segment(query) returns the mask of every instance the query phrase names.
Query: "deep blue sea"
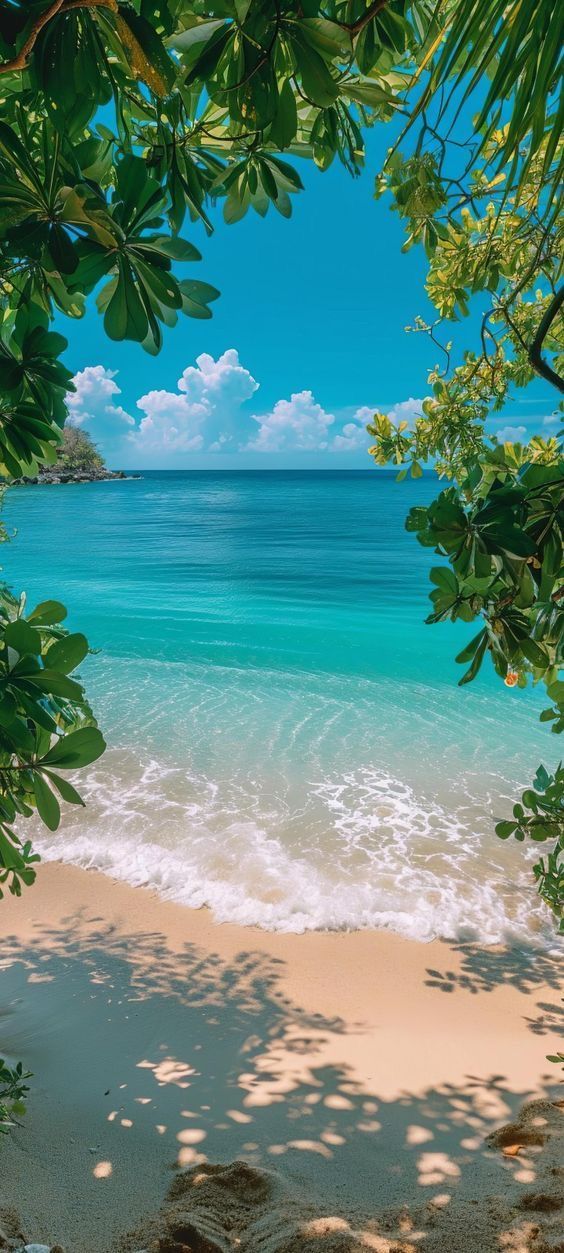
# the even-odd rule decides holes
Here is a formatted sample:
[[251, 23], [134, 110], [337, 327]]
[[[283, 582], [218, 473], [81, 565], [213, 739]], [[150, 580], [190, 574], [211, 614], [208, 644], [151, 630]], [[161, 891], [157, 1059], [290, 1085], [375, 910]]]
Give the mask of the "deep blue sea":
[[472, 935], [486, 941], [546, 934], [532, 884], [526, 849], [497, 840], [492, 827], [541, 760], [553, 763], [551, 735], [537, 723], [543, 697], [508, 689], [489, 672], [460, 690], [454, 659], [469, 631], [461, 625], [426, 626], [429, 567], [438, 560], [403, 529], [409, 505], [431, 499], [438, 487], [432, 476], [398, 485], [392, 473], [367, 471], [153, 472], [127, 482], [12, 489], [5, 500], [4, 521], [18, 534], [3, 550], [4, 579], [17, 591], [25, 587], [31, 604], [55, 595], [69, 606], [69, 626], [84, 631], [97, 652], [82, 667], [83, 678], [109, 745], [107, 754], [80, 779], [88, 810], [67, 809], [59, 833], [37, 833], [40, 851], [156, 890], [190, 906], [210, 905], [216, 918], [288, 931], [376, 926], [425, 941], [435, 936]]

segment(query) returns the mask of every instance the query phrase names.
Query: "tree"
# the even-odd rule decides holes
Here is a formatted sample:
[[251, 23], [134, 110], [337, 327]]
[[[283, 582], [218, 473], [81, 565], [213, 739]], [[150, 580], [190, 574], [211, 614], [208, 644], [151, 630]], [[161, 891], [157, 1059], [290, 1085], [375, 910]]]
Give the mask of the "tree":
[[[548, 6], [528, 6], [526, 15], [516, 5], [505, 8], [506, 21], [497, 34], [493, 81], [468, 141], [455, 143], [443, 98], [436, 101], [436, 116], [429, 117], [430, 89], [420, 110], [421, 123], [415, 151], [404, 159], [396, 146], [390, 153], [377, 191], [390, 190], [408, 227], [408, 246], [423, 241], [429, 260], [427, 291], [439, 314], [431, 325], [418, 317], [410, 331], [427, 334], [442, 360], [427, 377], [432, 390], [411, 430], [378, 413], [368, 429], [375, 439], [371, 452], [378, 464], [398, 464], [400, 477], [421, 475], [421, 463], [432, 461], [438, 474], [451, 482], [428, 508], [412, 508], [405, 526], [450, 564], [431, 569], [431, 624], [447, 619], [478, 623], [480, 628], [455, 659], [467, 667], [459, 683], [472, 682], [487, 657], [507, 687], [544, 683], [549, 703], [540, 716], [556, 734], [564, 730], [564, 683], [561, 676], [564, 652], [564, 461], [561, 438], [555, 433], [536, 434], [525, 446], [488, 437], [483, 424], [490, 413], [502, 408], [512, 388], [526, 387], [538, 375], [564, 393], [564, 340], [562, 268], [562, 87], [551, 54], [558, 49], [548, 22]], [[495, 831], [503, 839], [532, 840], [549, 848], [533, 867], [539, 892], [564, 927], [564, 770], [560, 764], [550, 772], [542, 765], [513, 808], [512, 817], [498, 820]], [[471, 300], [486, 296], [478, 351], [467, 351], [459, 365], [451, 364], [452, 343], [441, 341], [448, 321], [467, 316]], [[501, 101], [487, 120], [501, 82], [512, 106], [504, 121]], [[435, 72], [437, 84], [448, 58], [448, 40]], [[460, 17], [462, 22], [475, 5], [467, 0]]]
[[63, 430], [61, 443], [59, 447], [56, 468], [64, 470], [79, 472], [87, 472], [102, 469], [104, 465], [103, 459], [88, 432], [72, 425], [66, 425]]
[[[429, 288], [443, 319], [465, 313], [469, 291], [488, 291], [493, 307], [483, 324], [481, 355], [450, 371], [432, 371], [434, 394], [414, 432], [394, 431], [381, 416], [375, 420], [375, 456], [410, 461], [418, 474], [420, 458], [433, 456], [454, 481], [425, 515], [412, 516], [410, 526], [447, 556], [454, 568], [436, 574], [435, 614], [483, 617], [486, 633], [476, 644], [469, 679], [487, 650], [501, 671], [506, 662], [547, 681], [551, 699], [561, 700], [555, 675], [560, 617], [559, 526], [553, 519], [559, 480], [555, 477], [556, 449], [549, 440], [523, 451], [493, 449], [483, 437], [483, 419], [513, 383], [526, 383], [534, 370], [555, 381], [557, 371], [544, 354], [554, 346], [561, 300], [555, 284], [556, 212], [562, 171], [558, 1], [478, 0], [219, 0], [0, 0], [0, 70], [3, 102], [0, 123], [0, 193], [5, 207], [0, 235], [0, 275], [3, 315], [0, 347], [0, 471], [8, 480], [54, 461], [61, 438], [71, 377], [59, 359], [67, 343], [48, 328], [55, 311], [77, 318], [93, 293], [109, 337], [136, 341], [153, 354], [180, 313], [206, 319], [219, 292], [203, 281], [177, 276], [176, 267], [201, 260], [197, 248], [180, 234], [186, 219], [212, 230], [211, 206], [221, 197], [226, 221], [234, 224], [252, 208], [261, 217], [272, 207], [287, 218], [302, 181], [290, 157], [313, 159], [323, 170], [337, 157], [353, 175], [363, 163], [363, 127], [403, 118], [407, 157], [395, 145], [382, 178], [409, 227], [409, 243], [422, 241], [430, 257]], [[6, 600], [1, 637], [6, 695], [2, 726], [5, 822], [0, 835], [0, 857], [13, 891], [34, 873], [10, 823], [37, 808], [47, 824], [59, 821], [51, 756], [73, 742], [82, 761], [102, 750], [81, 687], [58, 667], [79, 665], [83, 647], [62, 634], [60, 606], [24, 617], [24, 601]], [[480, 100], [461, 169], [455, 169], [451, 154], [459, 149], [457, 115], [470, 110], [477, 91]], [[539, 811], [555, 800], [546, 788], [533, 803]], [[528, 547], [515, 552], [515, 533], [524, 527]], [[541, 295], [524, 300], [538, 281]]]

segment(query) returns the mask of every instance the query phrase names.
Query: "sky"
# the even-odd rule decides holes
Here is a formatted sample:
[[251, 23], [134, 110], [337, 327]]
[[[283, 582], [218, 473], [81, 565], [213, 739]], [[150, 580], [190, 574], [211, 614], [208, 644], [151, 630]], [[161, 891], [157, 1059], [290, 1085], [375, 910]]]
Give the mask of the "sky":
[[[391, 136], [383, 125], [368, 134], [366, 171], [353, 179], [338, 161], [324, 174], [305, 161], [299, 164], [305, 190], [292, 198], [294, 215], [287, 221], [271, 207], [265, 220], [251, 210], [241, 222], [228, 226], [223, 222], [221, 201], [211, 215], [216, 231], [208, 238], [202, 224], [185, 222], [182, 232], [203, 253], [201, 262], [176, 267], [177, 276], [202, 279], [220, 289], [211, 320], [201, 321], [181, 316], [175, 329], [165, 328], [164, 346], [157, 358], [145, 353], [139, 344], [108, 341], [93, 299], [80, 322], [58, 317], [57, 326], [70, 340], [64, 360], [73, 373], [77, 392], [69, 396], [70, 420], [91, 433], [111, 468], [368, 468], [366, 423], [377, 409], [412, 421], [427, 393], [427, 373], [436, 363], [436, 351], [424, 335], [404, 332], [417, 314], [431, 318], [434, 312], [424, 293], [426, 258], [419, 246], [402, 255], [404, 227], [387, 199], [374, 200], [374, 179], [383, 162]], [[522, 439], [549, 420], [555, 401], [548, 386], [536, 383], [492, 421], [490, 428], [508, 439]], [[454, 346], [471, 347], [476, 344], [477, 318], [453, 327]]]

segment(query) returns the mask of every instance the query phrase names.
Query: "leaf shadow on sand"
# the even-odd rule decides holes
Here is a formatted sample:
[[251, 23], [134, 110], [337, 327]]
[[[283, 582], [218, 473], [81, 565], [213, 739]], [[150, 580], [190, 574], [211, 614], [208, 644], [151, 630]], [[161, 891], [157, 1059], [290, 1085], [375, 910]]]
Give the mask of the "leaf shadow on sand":
[[[555, 955], [545, 952], [537, 946], [491, 947], [485, 948], [474, 942], [464, 941], [442, 941], [449, 952], [456, 955], [460, 966], [460, 970], [427, 968], [427, 986], [448, 994], [461, 989], [475, 995], [490, 992], [502, 985], [509, 985], [525, 995], [542, 986], [558, 992], [562, 993], [562, 961]], [[535, 1035], [564, 1036], [564, 1010], [562, 1002], [538, 1002], [541, 1013], [534, 1017], [524, 1016], [524, 1022]]]
[[[4, 1151], [2, 1192], [12, 1203], [22, 1205], [23, 1181], [32, 1170], [34, 1183], [24, 1216], [36, 1239], [59, 1240], [74, 1253], [104, 1253], [115, 1250], [117, 1237], [159, 1207], [175, 1169], [242, 1158], [253, 1168], [279, 1171], [303, 1208], [314, 1195], [323, 1215], [336, 1215], [357, 1225], [363, 1213], [376, 1242], [394, 1227], [409, 1242], [388, 1247], [433, 1250], [433, 1232], [440, 1234], [459, 1204], [467, 1204], [474, 1221], [474, 1243], [436, 1244], [454, 1253], [536, 1247], [511, 1243], [512, 1207], [498, 1201], [482, 1205], [479, 1198], [534, 1189], [538, 1173], [533, 1148], [525, 1148], [511, 1161], [489, 1145], [485, 1137], [515, 1115], [530, 1093], [512, 1090], [503, 1075], [468, 1076], [462, 1085], [443, 1084], [422, 1093], [406, 1092], [390, 1101], [358, 1082], [349, 1067], [325, 1062], [326, 1042], [356, 1031], [342, 1020], [309, 1013], [286, 998], [280, 989], [284, 963], [248, 949], [229, 961], [187, 942], [180, 952], [171, 950], [161, 934], [120, 930], [80, 912], [56, 927], [37, 927], [33, 942], [23, 945], [13, 937], [3, 940], [1, 977], [2, 1050], [23, 1058], [36, 1076], [27, 1121]], [[475, 958], [463, 951], [480, 992], [502, 977], [502, 959]], [[557, 1077], [546, 1066], [545, 1095], [558, 1094]], [[386, 1244], [342, 1244], [343, 1248], [387, 1249]], [[510, 954], [505, 978], [519, 978]], [[268, 1253], [276, 1247], [265, 1242], [247, 1246]], [[69, 1136], [68, 1109], [73, 1110], [73, 1128]], [[414, 1020], [413, 1049], [417, 1049], [417, 1024]]]

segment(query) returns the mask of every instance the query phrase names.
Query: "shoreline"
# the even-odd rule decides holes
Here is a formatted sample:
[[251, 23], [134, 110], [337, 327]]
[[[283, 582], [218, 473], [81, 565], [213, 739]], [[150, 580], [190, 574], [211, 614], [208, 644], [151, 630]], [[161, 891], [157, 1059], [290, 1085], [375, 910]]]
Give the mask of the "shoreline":
[[0, 1055], [22, 1059], [34, 1075], [27, 1116], [3, 1146], [1, 1203], [17, 1207], [34, 1240], [60, 1241], [69, 1253], [113, 1253], [119, 1236], [159, 1209], [176, 1168], [244, 1159], [254, 1170], [268, 1170], [324, 1213], [358, 1219], [397, 1206], [416, 1207], [447, 1191], [458, 1201], [532, 1183], [534, 1163], [507, 1160], [484, 1144], [486, 1135], [516, 1116], [523, 1101], [562, 1094], [559, 1071], [544, 1056], [556, 1048], [563, 979], [558, 959], [535, 949], [483, 949], [466, 941], [418, 943], [387, 932], [310, 932], [299, 935], [214, 923], [208, 909], [192, 910], [91, 871], [56, 863], [41, 863], [37, 883], [20, 898], [2, 901], [5, 935], [2, 949]]
[[9, 484], [10, 487], [44, 486], [104, 483], [115, 481], [138, 480], [144, 478], [141, 473], [129, 473], [122, 471], [114, 471], [108, 470], [98, 473], [60, 470], [34, 476], [26, 476], [12, 480]]

